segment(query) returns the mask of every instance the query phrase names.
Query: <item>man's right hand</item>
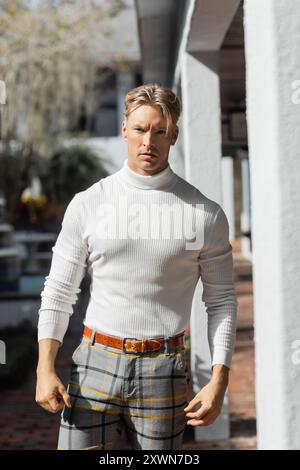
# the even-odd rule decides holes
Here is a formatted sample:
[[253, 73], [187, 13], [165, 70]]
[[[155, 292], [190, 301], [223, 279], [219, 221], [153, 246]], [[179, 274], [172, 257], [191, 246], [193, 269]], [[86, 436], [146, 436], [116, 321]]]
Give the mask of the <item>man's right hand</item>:
[[36, 394], [35, 401], [43, 408], [48, 412], [55, 413], [61, 410], [64, 406], [71, 407], [71, 399], [64, 386], [53, 370], [53, 372], [44, 371], [46, 372], [38, 372], [37, 375], [36, 390]]
[[39, 359], [36, 371], [37, 380], [36, 387], [36, 394], [35, 401], [43, 408], [51, 413], [55, 413], [62, 409], [64, 405], [71, 408], [71, 399], [64, 386], [55, 373], [55, 359], [60, 345], [60, 341], [52, 338], [47, 338], [39, 340]]

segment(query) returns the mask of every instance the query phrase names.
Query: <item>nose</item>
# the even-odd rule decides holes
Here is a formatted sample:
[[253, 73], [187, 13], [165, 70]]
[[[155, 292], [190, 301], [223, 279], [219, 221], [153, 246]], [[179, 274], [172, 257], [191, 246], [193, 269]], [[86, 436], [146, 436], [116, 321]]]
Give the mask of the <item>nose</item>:
[[146, 132], [144, 135], [143, 141], [143, 145], [144, 145], [148, 148], [149, 146], [149, 149], [152, 145], [154, 138], [153, 140], [153, 136], [150, 132]]

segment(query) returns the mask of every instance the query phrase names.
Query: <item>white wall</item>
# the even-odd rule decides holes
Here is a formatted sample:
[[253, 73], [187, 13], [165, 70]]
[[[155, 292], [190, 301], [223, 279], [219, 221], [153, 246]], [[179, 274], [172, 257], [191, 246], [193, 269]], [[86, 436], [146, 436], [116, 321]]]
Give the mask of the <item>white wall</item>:
[[247, 109], [250, 172], [251, 180], [254, 306], [256, 382], [256, 396], [258, 449], [300, 449], [300, 362], [299, 357], [300, 335], [299, 307], [300, 303], [300, 110], [300, 104], [293, 97], [293, 83], [300, 78], [299, 34], [300, 28], [300, 0], [245, 0], [245, 42]]

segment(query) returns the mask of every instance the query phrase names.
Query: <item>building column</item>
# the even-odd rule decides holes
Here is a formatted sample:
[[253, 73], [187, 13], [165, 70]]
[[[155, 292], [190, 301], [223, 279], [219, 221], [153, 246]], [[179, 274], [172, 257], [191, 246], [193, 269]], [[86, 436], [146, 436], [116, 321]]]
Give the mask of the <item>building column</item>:
[[[183, 105], [182, 126], [184, 141], [185, 167], [185, 178], [208, 197], [221, 204], [222, 199], [221, 162], [221, 118], [219, 88], [218, 61], [218, 52], [210, 52], [192, 53], [184, 52], [182, 56], [181, 81], [182, 101]], [[193, 388], [195, 395], [211, 379], [211, 360], [207, 335], [207, 315], [202, 298], [202, 284], [200, 280], [194, 294], [191, 316], [191, 373], [193, 381]], [[221, 414], [214, 423], [207, 427], [199, 426], [194, 427], [195, 441], [216, 440], [229, 438], [228, 400], [228, 396], [226, 392]]]
[[299, 10], [300, 0], [245, 0], [244, 8], [247, 108], [251, 196], [253, 281], [254, 297], [256, 385], [257, 449], [271, 449], [300, 450], [300, 326], [299, 316], [300, 294], [300, 184], [300, 152], [300, 106], [295, 89], [300, 76], [299, 43], [300, 19]]
[[252, 261], [251, 224], [251, 205], [250, 182], [250, 172], [248, 152], [242, 149], [237, 149], [237, 156], [240, 160], [241, 176], [241, 184], [242, 206], [241, 211], [240, 224], [242, 235], [242, 255], [248, 260]]
[[234, 170], [233, 157], [229, 156], [223, 156], [221, 161], [222, 167], [222, 173], [221, 171], [222, 179], [222, 204], [223, 208], [228, 220], [229, 226], [229, 237], [232, 241], [235, 237], [235, 216], [234, 193]]

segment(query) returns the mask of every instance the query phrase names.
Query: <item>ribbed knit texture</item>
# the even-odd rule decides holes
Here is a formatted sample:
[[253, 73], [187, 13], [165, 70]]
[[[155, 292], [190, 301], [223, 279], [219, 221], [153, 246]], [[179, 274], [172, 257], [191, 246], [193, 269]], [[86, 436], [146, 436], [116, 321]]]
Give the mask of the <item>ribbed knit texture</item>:
[[[130, 168], [126, 159], [122, 168], [114, 174], [100, 180], [84, 191], [77, 193], [70, 202], [65, 212], [60, 233], [52, 249], [53, 253], [50, 271], [46, 277], [39, 310], [38, 339], [53, 338], [62, 342], [68, 327], [69, 319], [80, 292], [80, 283], [87, 271], [91, 275], [90, 298], [84, 321], [85, 325], [111, 335], [141, 339], [172, 336], [186, 329], [189, 324], [194, 291], [200, 277], [203, 284], [203, 299], [208, 316], [208, 339], [212, 363], [230, 366], [235, 343], [237, 303], [233, 277], [232, 247], [229, 241], [228, 221], [221, 206], [201, 193], [198, 189], [174, 173], [169, 164], [165, 169], [151, 176], [140, 175]], [[179, 226], [185, 228], [180, 237], [175, 235], [174, 224], [168, 224], [167, 212], [159, 213], [163, 207], [175, 208], [186, 217], [179, 219]], [[186, 242], [191, 242], [195, 229], [205, 242], [188, 250]]]

